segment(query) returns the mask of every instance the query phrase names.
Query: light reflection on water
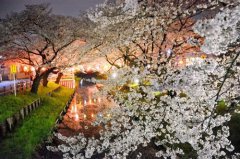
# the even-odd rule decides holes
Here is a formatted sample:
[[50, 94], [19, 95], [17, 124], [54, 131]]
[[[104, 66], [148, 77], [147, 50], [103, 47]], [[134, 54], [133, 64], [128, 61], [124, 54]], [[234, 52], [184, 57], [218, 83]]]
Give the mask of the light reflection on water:
[[98, 91], [97, 87], [95, 85], [91, 85], [91, 86], [80, 87], [77, 91], [76, 95], [75, 95], [69, 108], [66, 114], [63, 118], [63, 121], [59, 124], [58, 128], [58, 132], [62, 133], [63, 135], [68, 136], [75, 135], [81, 132], [82, 132], [87, 136], [96, 136], [101, 128], [100, 126], [94, 126], [90, 125], [95, 121], [97, 116], [102, 117], [110, 117], [110, 114], [105, 114], [104, 111], [108, 109], [109, 109], [110, 102], [105, 98], [101, 97], [93, 98], [94, 94]]

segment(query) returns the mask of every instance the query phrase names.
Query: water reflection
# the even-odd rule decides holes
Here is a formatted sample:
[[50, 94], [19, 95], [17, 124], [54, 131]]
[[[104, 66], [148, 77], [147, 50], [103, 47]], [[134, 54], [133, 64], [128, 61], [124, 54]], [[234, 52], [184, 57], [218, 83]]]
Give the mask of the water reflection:
[[69, 136], [79, 134], [77, 133], [82, 132], [87, 136], [96, 136], [101, 128], [100, 126], [96, 127], [91, 125], [96, 119], [97, 116], [101, 117], [105, 117], [109, 118], [111, 114], [105, 114], [104, 111], [110, 107], [110, 101], [103, 97], [98, 97], [93, 98], [94, 95], [98, 90], [96, 86], [92, 84], [85, 84], [83, 80], [80, 83], [81, 87], [78, 89], [76, 94], [66, 114], [63, 118], [62, 124], [61, 122], [58, 127], [58, 132], [59, 132], [66, 136]]

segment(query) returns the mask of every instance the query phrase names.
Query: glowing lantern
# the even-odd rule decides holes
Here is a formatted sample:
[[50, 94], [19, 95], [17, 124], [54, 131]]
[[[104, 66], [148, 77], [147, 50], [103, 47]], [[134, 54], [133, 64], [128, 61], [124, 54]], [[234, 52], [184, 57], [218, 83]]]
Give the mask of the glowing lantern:
[[24, 66], [23, 69], [24, 72], [29, 72], [29, 68], [26, 66]]

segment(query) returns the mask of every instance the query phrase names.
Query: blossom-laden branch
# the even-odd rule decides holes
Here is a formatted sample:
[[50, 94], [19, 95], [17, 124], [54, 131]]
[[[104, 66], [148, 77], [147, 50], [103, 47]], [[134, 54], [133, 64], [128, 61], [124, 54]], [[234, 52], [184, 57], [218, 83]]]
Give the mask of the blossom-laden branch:
[[[108, 21], [102, 26], [104, 29], [111, 28], [110, 24], [114, 26], [120, 26], [113, 31], [119, 31], [122, 27], [117, 24], [134, 26], [128, 30], [122, 31], [123, 35], [110, 37], [119, 37], [117, 42], [114, 41], [112, 46], [122, 47], [126, 46], [133, 50], [133, 46], [137, 46], [139, 50], [135, 52], [134, 65], [125, 65], [122, 69], [114, 70], [117, 75], [117, 80], [111, 77], [111, 72], [108, 80], [98, 80], [96, 81], [104, 84], [103, 94], [110, 96], [115, 101], [116, 106], [108, 112], [112, 118], [99, 117], [95, 124], [100, 124], [105, 127], [100, 133], [100, 138], [94, 139], [85, 138], [83, 134], [70, 138], [64, 137], [58, 134], [56, 135], [67, 143], [56, 147], [47, 147], [50, 150], [63, 152], [65, 158], [90, 158], [99, 155], [103, 155], [107, 158], [141, 158], [143, 154], [138, 150], [142, 147], [152, 146], [156, 157], [163, 158], [197, 158], [201, 159], [226, 158], [228, 154], [235, 149], [229, 140], [229, 128], [226, 123], [231, 119], [231, 113], [217, 114], [216, 109], [217, 102], [220, 100], [226, 101], [226, 105], [230, 107], [232, 101], [238, 99], [240, 90], [239, 85], [240, 71], [238, 63], [240, 62], [239, 53], [239, 34], [234, 36], [233, 40], [224, 42], [223, 39], [228, 40], [233, 33], [238, 33], [239, 17], [237, 11], [239, 7], [239, 3], [229, 3], [224, 2], [224, 8], [222, 8], [215, 13], [215, 18], [211, 20], [201, 20], [194, 25], [192, 19], [186, 23], [187, 15], [192, 18], [199, 13], [205, 13], [210, 8], [219, 9], [223, 4], [218, 5], [217, 1], [210, 1], [207, 3], [193, 1], [193, 3], [185, 3], [185, 1], [176, 1], [179, 3], [172, 4], [173, 1], [161, 1], [149, 6], [149, 1], [141, 1], [138, 5], [137, 10], [129, 17], [128, 12], [123, 19], [117, 19], [123, 15], [118, 15], [114, 17], [106, 17], [98, 7], [99, 12], [95, 14], [101, 20]], [[182, 67], [174, 67], [171, 62], [177, 54], [184, 55], [185, 48], [192, 48], [187, 43], [188, 39], [184, 37], [184, 33], [188, 33], [193, 37], [200, 37], [192, 33], [190, 28], [193, 26], [195, 31], [206, 39], [198, 43], [203, 45], [203, 50], [207, 50], [214, 55], [204, 60], [196, 61], [191, 65]], [[211, 46], [206, 44], [213, 37], [215, 41]], [[227, 17], [226, 24], [222, 22], [222, 16]], [[154, 58], [154, 53], [155, 47], [157, 51], [156, 54], [157, 58]], [[165, 54], [169, 48], [171, 48], [172, 52]], [[191, 152], [187, 151], [184, 147], [188, 147]], [[227, 29], [227, 34], [221, 28]], [[171, 39], [171, 34], [176, 35]], [[106, 13], [107, 8], [103, 8], [105, 12]], [[159, 6], [157, 9], [152, 6]], [[212, 22], [210, 24], [204, 21]], [[228, 28], [229, 25], [234, 27]], [[114, 11], [112, 7], [110, 11]], [[118, 9], [117, 13], [121, 13]], [[233, 155], [229, 157], [237, 157]], [[233, 20], [231, 24], [228, 23]]]

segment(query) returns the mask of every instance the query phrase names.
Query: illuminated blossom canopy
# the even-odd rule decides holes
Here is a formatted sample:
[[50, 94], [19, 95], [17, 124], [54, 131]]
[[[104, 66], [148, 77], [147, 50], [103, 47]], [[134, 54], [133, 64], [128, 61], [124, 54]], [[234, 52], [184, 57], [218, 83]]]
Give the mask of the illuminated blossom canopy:
[[205, 37], [205, 42], [203, 46], [202, 45], [202, 49], [205, 53], [214, 54], [218, 55], [222, 53], [226, 53], [228, 50], [229, 45], [235, 43], [239, 38], [240, 32], [239, 28], [240, 24], [240, 16], [239, 9], [240, 11], [240, 6], [236, 6], [236, 7], [230, 9], [226, 9], [216, 15], [214, 19], [209, 19], [201, 21], [200, 21], [196, 24], [194, 28], [196, 32], [204, 37]]
[[[189, 2], [181, 1], [176, 5], [172, 1], [156, 2], [144, 1], [139, 2], [126, 0], [126, 5], [114, 6], [102, 5], [89, 13], [89, 17], [96, 23], [102, 23], [97, 29], [104, 32], [97, 35], [105, 35], [105, 40], [109, 47], [117, 47], [121, 50], [125, 46], [124, 53], [137, 50], [132, 56], [137, 55], [133, 58], [129, 58], [124, 66], [109, 73], [108, 80], [92, 80], [105, 85], [101, 93], [115, 101], [116, 106], [107, 112], [111, 114], [111, 118], [99, 117], [94, 125], [103, 125], [103, 129], [100, 133], [100, 138], [86, 138], [83, 133], [73, 137], [65, 137], [60, 134], [55, 135], [66, 143], [57, 147], [51, 146], [46, 147], [52, 151], [61, 151], [64, 158], [93, 158], [102, 155], [106, 158], [139, 158], [151, 155], [161, 158], [197, 158], [201, 159], [222, 158], [238, 158], [240, 154], [234, 153], [234, 147], [229, 139], [229, 129], [227, 122], [231, 120], [231, 113], [239, 113], [234, 109], [239, 103], [239, 97], [240, 89], [239, 84], [240, 73], [239, 64], [240, 60], [239, 39], [239, 2], [233, 1], [214, 1], [195, 3], [196, 1]], [[179, 52], [190, 40], [179, 37], [172, 40], [166, 40], [169, 32], [174, 30], [177, 36], [184, 29], [193, 27], [195, 32], [205, 39], [202, 43], [195, 39], [203, 52], [213, 55], [208, 58], [185, 67], [173, 67], [172, 62], [177, 51]], [[208, 11], [210, 9], [217, 11], [212, 19], [201, 19], [196, 23], [190, 18]], [[228, 111], [223, 114], [217, 112], [217, 108], [220, 101], [225, 101]], [[128, 8], [135, 9], [134, 13], [129, 14]], [[166, 54], [170, 47], [172, 52], [170, 54]], [[189, 18], [192, 25], [187, 25]]]

